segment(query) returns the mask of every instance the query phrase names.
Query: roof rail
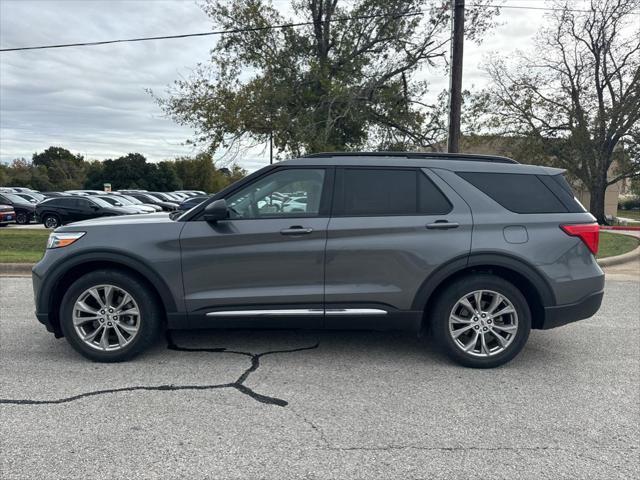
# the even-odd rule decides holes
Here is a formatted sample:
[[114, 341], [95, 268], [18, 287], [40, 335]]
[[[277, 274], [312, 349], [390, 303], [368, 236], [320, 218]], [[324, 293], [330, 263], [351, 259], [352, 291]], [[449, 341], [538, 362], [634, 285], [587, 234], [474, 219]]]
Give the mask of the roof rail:
[[392, 151], [388, 152], [328, 152], [316, 153], [304, 155], [304, 158], [320, 158], [343, 157], [358, 157], [362, 156], [385, 157], [395, 157], [412, 158], [430, 160], [444, 159], [483, 162], [518, 164], [519, 162], [509, 158], [501, 156], [461, 153], [425, 152], [397, 152]]

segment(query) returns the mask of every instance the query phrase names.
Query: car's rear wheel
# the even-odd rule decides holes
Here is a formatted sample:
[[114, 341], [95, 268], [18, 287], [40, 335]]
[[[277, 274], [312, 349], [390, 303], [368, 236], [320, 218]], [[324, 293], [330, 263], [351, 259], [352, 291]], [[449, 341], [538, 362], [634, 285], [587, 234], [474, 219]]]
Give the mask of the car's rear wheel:
[[450, 358], [463, 365], [475, 368], [492, 368], [503, 364], [514, 358], [523, 348], [528, 338], [531, 327], [531, 313], [525, 297], [513, 284], [499, 277], [488, 274], [475, 274], [458, 279], [446, 288], [436, 301], [432, 323], [434, 336], [438, 344]]
[[146, 285], [133, 275], [115, 270], [100, 270], [84, 275], [72, 284], [63, 298], [61, 308], [61, 328], [70, 345], [87, 358], [101, 362], [117, 362], [127, 360], [148, 348], [156, 339], [161, 327], [161, 312], [156, 298]]
[[57, 215], [53, 214], [46, 214], [43, 218], [43, 223], [46, 228], [50, 228], [54, 229], [58, 227], [61, 223], [60, 219]]

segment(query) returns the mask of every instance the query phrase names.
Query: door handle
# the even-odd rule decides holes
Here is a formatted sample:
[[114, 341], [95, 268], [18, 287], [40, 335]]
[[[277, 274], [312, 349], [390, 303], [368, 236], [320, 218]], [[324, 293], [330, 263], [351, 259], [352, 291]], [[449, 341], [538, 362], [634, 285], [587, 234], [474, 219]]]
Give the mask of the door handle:
[[437, 220], [436, 222], [425, 225], [427, 229], [439, 229], [443, 230], [456, 228], [459, 227], [459, 223], [453, 222], [449, 222], [445, 220]]
[[287, 228], [280, 231], [281, 235], [300, 235], [309, 234], [313, 232], [313, 228], [307, 228], [300, 226], [294, 226]]

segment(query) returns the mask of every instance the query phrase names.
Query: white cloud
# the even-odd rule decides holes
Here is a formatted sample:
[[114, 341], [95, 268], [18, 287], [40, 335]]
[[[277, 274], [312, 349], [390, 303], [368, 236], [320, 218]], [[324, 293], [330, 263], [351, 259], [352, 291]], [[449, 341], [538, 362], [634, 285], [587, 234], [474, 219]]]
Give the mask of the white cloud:
[[[150, 88], [159, 93], [180, 76], [186, 76], [197, 63], [207, 61], [214, 37], [197, 38], [77, 48], [0, 53], [0, 160], [7, 161], [17, 157], [26, 157], [51, 145], [59, 145], [92, 158], [102, 159], [138, 151], [154, 162], [193, 152], [192, 146], [182, 145], [193, 133], [165, 118], [145, 90]], [[210, 21], [193, 0], [77, 1], [71, 0], [23, 1], [2, 0], [0, 4], [0, 43], [3, 48], [44, 44], [113, 39], [210, 31]], [[486, 79], [478, 67], [484, 54], [490, 51], [506, 52], [531, 46], [531, 38], [543, 21], [542, 11], [503, 10], [500, 20], [504, 23], [488, 35], [480, 46], [469, 42], [465, 45], [464, 88], [485, 85]], [[257, 147], [238, 159], [244, 167], [253, 170], [268, 162], [268, 150]], [[430, 71], [431, 92], [435, 95], [449, 84], [446, 73], [439, 69]], [[536, 1], [525, 2], [518, 5], [541, 5]], [[276, 2], [277, 8], [285, 8], [286, 2]]]

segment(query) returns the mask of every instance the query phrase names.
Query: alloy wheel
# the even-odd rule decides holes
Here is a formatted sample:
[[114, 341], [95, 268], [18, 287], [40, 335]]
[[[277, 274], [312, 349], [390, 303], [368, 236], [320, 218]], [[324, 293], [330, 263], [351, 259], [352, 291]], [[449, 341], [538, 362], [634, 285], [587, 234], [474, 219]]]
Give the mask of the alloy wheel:
[[83, 292], [76, 301], [73, 308], [73, 325], [76, 333], [85, 344], [95, 349], [105, 351], [112, 351], [124, 348], [136, 337], [140, 328], [141, 317], [138, 305], [132, 296], [125, 290], [114, 285], [96, 285]]
[[469, 293], [460, 298], [455, 304], [449, 316], [449, 333], [456, 346], [464, 352], [470, 355], [480, 357], [488, 357], [500, 354], [512, 343], [516, 336], [518, 328], [518, 315], [512, 302], [504, 295], [491, 290], [478, 290]]
[[56, 228], [58, 225], [58, 221], [55, 217], [51, 216], [48, 216], [45, 221], [45, 227], [50, 228]]

